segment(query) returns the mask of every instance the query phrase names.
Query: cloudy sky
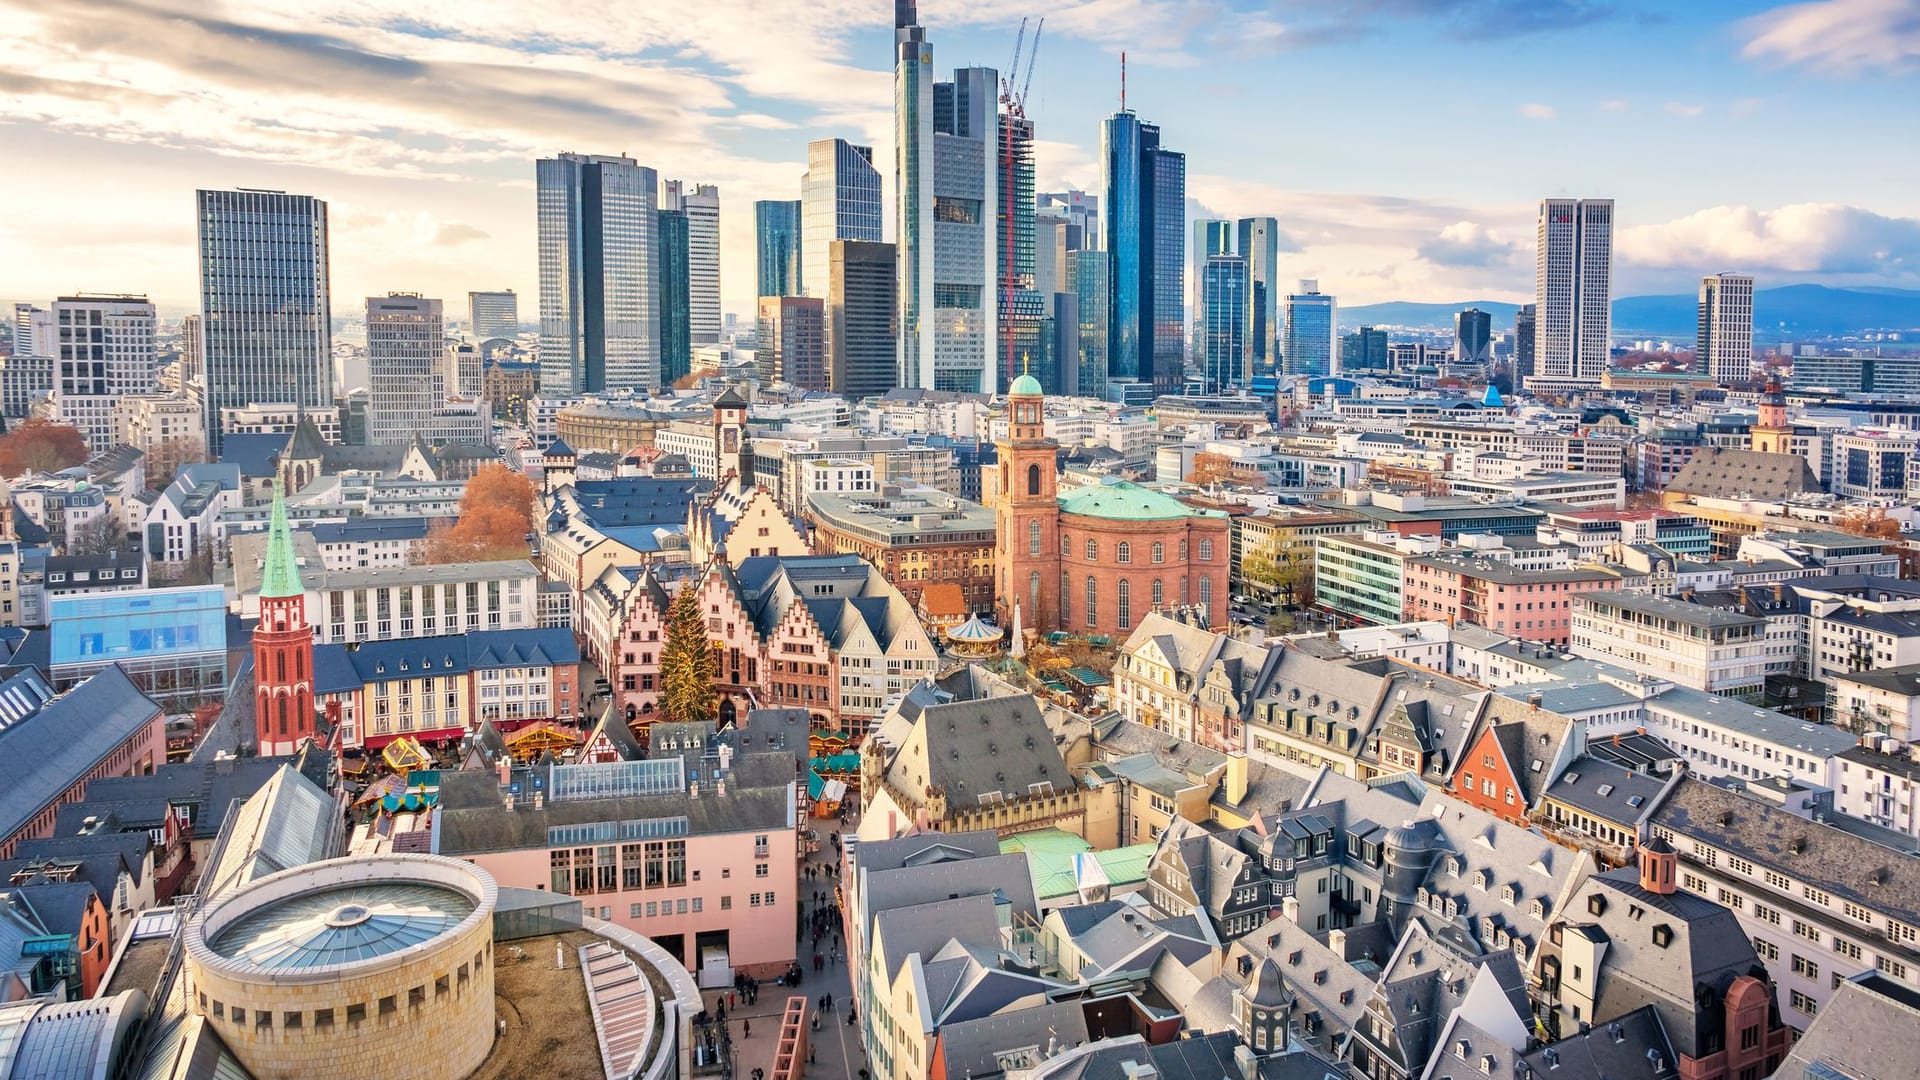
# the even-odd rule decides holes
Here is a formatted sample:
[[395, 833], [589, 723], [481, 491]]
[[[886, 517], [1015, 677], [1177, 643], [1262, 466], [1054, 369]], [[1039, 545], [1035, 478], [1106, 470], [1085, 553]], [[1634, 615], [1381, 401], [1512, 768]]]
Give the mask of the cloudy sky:
[[[1689, 289], [1702, 271], [1750, 270], [1766, 285], [1802, 281], [1920, 288], [1920, 0], [1665, 3], [1660, 0], [1049, 0], [922, 0], [937, 67], [1007, 64], [1022, 14], [1048, 16], [1028, 106], [1039, 130], [1041, 186], [1098, 189], [1098, 123], [1117, 106], [1120, 50], [1128, 52], [1128, 102], [1187, 155], [1190, 214], [1276, 216], [1287, 241], [1283, 275], [1317, 278], [1343, 301], [1519, 299], [1532, 290], [1532, 207], [1541, 196], [1609, 195], [1619, 201], [1618, 294]], [[533, 158], [561, 150], [629, 154], [671, 176], [721, 185], [725, 305], [743, 313], [752, 302], [752, 200], [797, 197], [806, 141], [832, 134], [870, 143], [891, 162], [891, 5], [885, 0], [409, 0], [0, 0], [0, 298], [42, 301], [75, 290], [148, 293], [170, 311], [194, 304], [193, 189], [262, 186], [314, 194], [331, 202], [335, 313], [389, 289], [427, 292], [463, 310], [466, 290], [516, 287], [527, 319], [536, 307]]]

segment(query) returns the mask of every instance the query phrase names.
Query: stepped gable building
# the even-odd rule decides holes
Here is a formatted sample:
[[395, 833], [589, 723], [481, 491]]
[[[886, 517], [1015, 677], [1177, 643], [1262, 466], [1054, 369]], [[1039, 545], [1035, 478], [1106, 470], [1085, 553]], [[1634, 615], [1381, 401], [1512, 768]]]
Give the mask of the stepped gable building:
[[999, 622], [1010, 626], [1017, 604], [1022, 626], [1043, 633], [1059, 630], [1122, 639], [1151, 611], [1194, 606], [1204, 613], [1208, 625], [1226, 625], [1230, 562], [1230, 521], [1224, 512], [1195, 508], [1147, 487], [1112, 478], [1062, 494], [1057, 491], [1058, 442], [1044, 435], [1043, 388], [1031, 375], [1022, 375], [1009, 388], [1009, 437], [998, 445], [997, 534], [995, 568]]

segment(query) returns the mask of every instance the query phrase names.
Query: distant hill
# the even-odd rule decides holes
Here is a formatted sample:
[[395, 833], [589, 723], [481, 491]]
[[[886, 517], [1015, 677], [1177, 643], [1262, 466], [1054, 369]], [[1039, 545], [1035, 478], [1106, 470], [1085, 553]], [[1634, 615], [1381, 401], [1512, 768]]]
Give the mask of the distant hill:
[[[1846, 334], [1867, 329], [1920, 329], [1920, 291], [1880, 287], [1842, 289], [1810, 284], [1798, 284], [1758, 290], [1755, 296], [1755, 331], [1762, 339]], [[1451, 329], [1456, 311], [1471, 306], [1492, 313], [1495, 329], [1511, 326], [1517, 305], [1490, 301], [1468, 301], [1444, 304], [1396, 302], [1340, 308], [1339, 316], [1343, 329], [1366, 324], [1431, 329]], [[1618, 298], [1613, 305], [1615, 333], [1689, 339], [1696, 331], [1697, 297], [1691, 293]]]

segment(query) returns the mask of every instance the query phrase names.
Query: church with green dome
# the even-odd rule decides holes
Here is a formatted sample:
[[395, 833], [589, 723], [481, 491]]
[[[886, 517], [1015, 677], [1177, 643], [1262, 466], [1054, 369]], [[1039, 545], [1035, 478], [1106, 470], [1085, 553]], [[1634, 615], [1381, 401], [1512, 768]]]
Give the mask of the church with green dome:
[[1045, 435], [1043, 387], [1032, 375], [1021, 375], [1008, 388], [1008, 436], [998, 444], [995, 571], [998, 623], [1014, 627], [1014, 608], [1019, 607], [1019, 627], [1039, 633], [1064, 632], [1123, 640], [1151, 610], [1198, 609], [1212, 626], [1226, 624], [1230, 559], [1230, 525], [1224, 512], [1194, 507], [1156, 489], [1116, 478], [1059, 490], [1059, 443]]

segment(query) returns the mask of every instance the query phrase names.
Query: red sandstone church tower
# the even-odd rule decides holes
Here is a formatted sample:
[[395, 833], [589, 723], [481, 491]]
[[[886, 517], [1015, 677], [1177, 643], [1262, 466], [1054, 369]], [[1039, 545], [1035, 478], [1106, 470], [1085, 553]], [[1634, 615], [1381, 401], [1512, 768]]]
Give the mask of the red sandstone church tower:
[[1060, 505], [1057, 495], [1057, 443], [1044, 435], [1043, 389], [1037, 379], [1023, 373], [1009, 388], [1009, 428], [1007, 440], [998, 445], [998, 475], [996, 565], [997, 617], [1010, 632], [1015, 602], [1020, 605], [1022, 627], [1045, 632], [1061, 627], [1058, 599], [1061, 566], [1059, 532]]
[[253, 634], [257, 752], [262, 757], [292, 754], [303, 740], [315, 735], [313, 680], [313, 630], [307, 619], [305, 593], [299, 575], [281, 488], [275, 491], [260, 591], [260, 620]]

